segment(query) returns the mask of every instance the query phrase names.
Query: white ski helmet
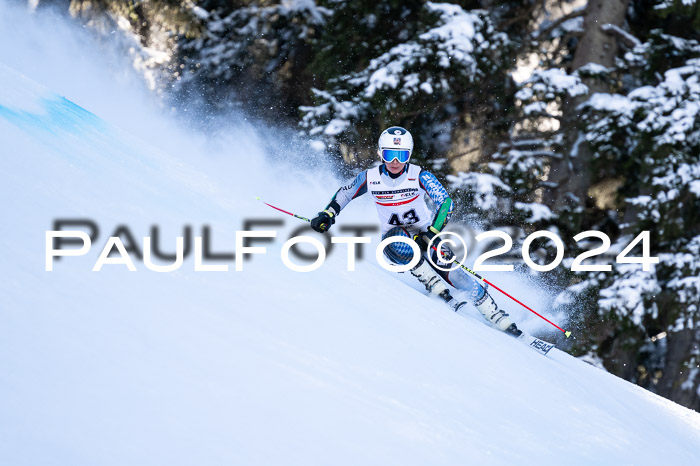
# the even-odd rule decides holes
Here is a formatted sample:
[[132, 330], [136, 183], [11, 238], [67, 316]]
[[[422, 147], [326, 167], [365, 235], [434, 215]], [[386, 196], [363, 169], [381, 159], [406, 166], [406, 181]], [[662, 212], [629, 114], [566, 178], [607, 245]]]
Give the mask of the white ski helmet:
[[408, 162], [412, 153], [414, 145], [412, 135], [404, 128], [396, 126], [392, 126], [381, 133], [378, 143], [378, 153], [384, 162], [389, 162], [395, 158], [403, 163]]

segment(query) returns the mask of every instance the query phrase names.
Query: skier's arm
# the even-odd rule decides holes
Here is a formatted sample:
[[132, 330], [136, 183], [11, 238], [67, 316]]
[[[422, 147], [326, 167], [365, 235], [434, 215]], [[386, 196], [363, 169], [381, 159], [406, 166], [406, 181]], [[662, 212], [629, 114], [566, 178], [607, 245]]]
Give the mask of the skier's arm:
[[352, 200], [366, 193], [367, 191], [367, 171], [365, 170], [357, 175], [353, 182], [346, 186], [341, 187], [335, 194], [326, 208], [326, 210], [332, 210], [332, 212], [335, 216], [339, 215], [340, 211]]
[[346, 205], [352, 200], [366, 193], [367, 191], [367, 171], [363, 170], [349, 185], [341, 187], [335, 194], [324, 210], [320, 212], [311, 222], [311, 226], [315, 231], [324, 232], [329, 230], [331, 225], [335, 223], [335, 218]]
[[422, 171], [419, 176], [419, 182], [421, 187], [429, 196], [437, 207], [436, 213], [433, 219], [433, 223], [425, 230], [414, 236], [414, 240], [423, 250], [427, 250], [431, 240], [444, 228], [452, 214], [453, 203], [446, 190], [433, 174], [426, 171]]
[[453, 203], [447, 191], [433, 174], [427, 171], [421, 171], [419, 178], [420, 186], [428, 195], [434, 203], [437, 209], [433, 222], [429, 230], [438, 230], [434, 233], [441, 231], [448, 222], [452, 214], [453, 207]]

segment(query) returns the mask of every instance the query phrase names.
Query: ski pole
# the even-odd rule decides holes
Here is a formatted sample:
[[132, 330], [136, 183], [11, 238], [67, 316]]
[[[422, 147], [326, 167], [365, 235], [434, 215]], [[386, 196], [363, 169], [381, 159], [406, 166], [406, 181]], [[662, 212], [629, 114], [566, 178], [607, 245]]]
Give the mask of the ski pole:
[[256, 197], [256, 199], [262, 202], [268, 206], [279, 211], [299, 219], [307, 222], [311, 222], [311, 220], [307, 218], [298, 215], [287, 211], [272, 205], [266, 202], [261, 200], [260, 197]]
[[[511, 299], [524, 307], [559, 330], [563, 332], [567, 338], [571, 336], [571, 332], [563, 329], [529, 307], [494, 284], [482, 277], [474, 271], [469, 268], [455, 259], [454, 262], [462, 268], [476, 277], [488, 285], [494, 288]], [[437, 250], [436, 246], [431, 246], [434, 250], [438, 252], [442, 257], [442, 252]]]
[[[567, 338], [571, 336], [571, 332], [563, 329], [529, 307], [494, 284], [482, 277], [477, 273], [455, 259], [454, 262], [463, 269], [476, 277], [483, 282], [497, 290], [522, 306], [564, 333]], [[272, 208], [299, 219], [309, 222], [311, 221], [309, 219], [284, 210], [263, 201], [260, 201]], [[430, 247], [442, 255], [442, 252], [437, 250], [435, 246]], [[256, 200], [261, 200], [258, 196]]]

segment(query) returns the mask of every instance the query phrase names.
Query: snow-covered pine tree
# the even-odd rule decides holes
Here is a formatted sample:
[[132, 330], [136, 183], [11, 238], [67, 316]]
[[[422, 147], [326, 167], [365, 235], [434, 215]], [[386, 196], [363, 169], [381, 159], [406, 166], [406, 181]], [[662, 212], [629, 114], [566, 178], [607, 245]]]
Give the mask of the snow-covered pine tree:
[[[591, 115], [585, 135], [594, 150], [594, 170], [604, 171], [622, 180], [618, 190], [621, 207], [618, 217], [623, 232], [611, 249], [619, 252], [641, 231], [650, 231], [650, 254], [659, 258], [659, 263], [645, 272], [639, 264], [620, 264], [603, 277], [589, 277], [585, 284], [599, 289], [599, 311], [595, 319], [615, 321], [615, 337], [631, 356], [620, 360], [631, 359], [634, 379], [639, 383], [696, 409], [700, 408], [699, 387], [700, 305], [700, 43], [655, 31], [647, 41], [626, 54], [619, 68], [635, 72], [633, 81], [642, 84], [624, 95], [595, 94], [585, 105], [585, 111]], [[615, 352], [613, 348], [598, 346], [595, 350], [601, 358]], [[652, 71], [662, 69], [660, 61], [681, 66], [670, 68], [660, 75]], [[596, 338], [612, 339], [609, 330]], [[621, 372], [626, 371], [614, 364], [610, 366]]]
[[[499, 18], [499, 28], [509, 31], [511, 39], [516, 42], [518, 58], [510, 68], [514, 81], [512, 88], [513, 95], [506, 99], [514, 101], [514, 110], [508, 115], [510, 122], [509, 132], [501, 136], [496, 150], [472, 165], [469, 173], [461, 173], [449, 179], [468, 207], [468, 220], [486, 230], [501, 226], [516, 226], [520, 233], [514, 237], [516, 249], [528, 233], [544, 229], [560, 234], [560, 216], [547, 203], [543, 194], [554, 186], [549, 179], [553, 163], [563, 157], [565, 135], [561, 124], [563, 109], [573, 98], [587, 95], [588, 89], [576, 74], [570, 75], [565, 71], [572, 58], [571, 47], [582, 33], [583, 10], [559, 4], [501, 2], [500, 8], [494, 10], [493, 16]], [[555, 255], [554, 245], [547, 241], [537, 241], [532, 249], [536, 261], [549, 262]], [[535, 69], [527, 79], [518, 78], [522, 71], [530, 67], [534, 61]]]
[[[614, 264], [612, 272], [560, 273], [561, 283], [570, 285], [555, 303], [572, 316], [576, 337], [572, 351], [596, 361], [615, 373], [695, 409], [699, 408], [698, 387], [700, 376], [698, 316], [700, 304], [698, 230], [700, 226], [698, 195], [698, 105], [697, 101], [698, 51], [696, 42], [641, 28], [643, 43], [621, 27], [602, 25], [605, 32], [619, 41], [621, 50], [611, 67], [588, 64], [572, 72], [567, 70], [567, 46], [555, 37], [578, 36], [582, 18], [575, 12], [541, 27], [550, 37], [535, 32], [541, 68], [520, 84], [516, 97], [520, 113], [509, 142], [504, 142], [489, 162], [482, 165], [482, 174], [461, 174], [453, 179], [455, 186], [469, 193], [478, 213], [473, 219], [487, 219], [486, 229], [508, 220], [558, 232], [567, 245], [566, 265], [579, 253], [600, 245], [594, 241], [576, 245], [570, 237], [586, 229], [600, 230], [612, 237], [613, 245], [606, 259], [610, 264], [640, 231], [651, 230], [651, 256], [658, 256], [661, 262], [646, 273], [639, 264]], [[578, 147], [585, 142], [592, 153], [586, 202], [555, 203], [541, 192], [554, 187], [549, 181], [553, 163], [565, 155], [575, 158]], [[562, 120], [562, 109], [576, 101], [575, 119]], [[630, 15], [642, 14], [640, 2], [631, 2]], [[668, 28], [668, 21], [678, 21], [669, 17], [665, 21], [645, 22]], [[584, 82], [596, 83], [593, 92]], [[545, 246], [540, 253], [552, 255]]]
[[274, 119], [282, 117], [296, 118], [297, 107], [304, 101], [314, 77], [305, 71], [312, 56], [312, 47], [316, 37], [332, 12], [311, 0], [290, 0], [284, 2], [250, 1], [230, 2], [208, 1], [198, 10], [204, 29], [202, 34], [181, 40], [178, 59], [182, 72], [174, 85], [175, 97], [191, 103], [197, 99], [202, 99], [203, 108], [209, 112], [216, 112], [245, 105], [245, 113]]
[[[466, 11], [458, 4], [384, 1], [362, 3], [362, 16], [355, 17], [355, 27], [361, 30], [367, 44], [348, 48], [350, 55], [339, 62], [343, 73], [328, 77], [324, 87], [318, 86], [313, 90], [316, 97], [315, 105], [302, 107], [302, 126], [310, 135], [323, 140], [331, 147], [337, 148], [346, 162], [352, 165], [361, 165], [376, 157], [374, 149], [376, 135], [386, 126], [396, 124], [410, 128], [416, 140], [415, 158], [418, 163], [436, 162], [427, 166], [441, 175], [449, 173], [450, 167], [443, 160], [435, 160], [435, 154], [446, 155], [455, 143], [459, 129], [465, 127], [465, 115], [477, 115], [491, 121], [494, 128], [503, 124], [505, 111], [500, 99], [503, 95], [510, 43], [505, 35], [496, 31], [485, 10]], [[341, 28], [358, 7], [354, 2], [335, 3], [330, 31]], [[390, 36], [384, 31], [396, 29], [398, 24], [402, 26], [396, 36]], [[351, 54], [359, 47], [372, 55]], [[418, 18], [413, 24], [401, 19], [410, 17]]]
[[50, 8], [54, 12], [75, 18], [94, 33], [94, 39], [99, 42], [109, 43], [110, 49], [119, 45], [130, 59], [134, 68], [143, 76], [149, 88], [159, 94], [163, 95], [164, 89], [168, 89], [171, 82], [178, 79], [181, 71], [175, 52], [181, 39], [194, 37], [202, 32], [200, 17], [203, 10], [188, 0], [157, 0], [147, 1], [95, 0], [38, 0], [28, 2], [30, 7], [39, 11]]

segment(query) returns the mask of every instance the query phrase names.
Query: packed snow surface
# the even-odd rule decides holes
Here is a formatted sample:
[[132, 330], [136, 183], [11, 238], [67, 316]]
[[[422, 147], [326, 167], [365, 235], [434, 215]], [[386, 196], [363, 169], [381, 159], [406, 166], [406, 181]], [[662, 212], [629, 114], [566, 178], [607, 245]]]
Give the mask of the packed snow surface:
[[[216, 139], [206, 139], [165, 117], [120, 73], [108, 71], [111, 64], [78, 33], [49, 18], [34, 17], [0, 2], [0, 125], [3, 214], [0, 235], [0, 465], [20, 465], [365, 464], [523, 464], [616, 465], [700, 464], [700, 415], [554, 349], [546, 358], [487, 325], [474, 309], [471, 317], [460, 317], [422, 293], [407, 277], [382, 270], [374, 259], [375, 238], [353, 272], [347, 270], [346, 246], [338, 244], [320, 269], [308, 273], [292, 272], [281, 261], [282, 244], [302, 222], [263, 206], [256, 197], [308, 217], [323, 207], [340, 183], [308, 145], [286, 142], [282, 132], [233, 118]], [[192, 252], [176, 272], [154, 272], [133, 254], [134, 273], [125, 264], [105, 264], [99, 272], [91, 271], [112, 232], [129, 230], [138, 249], [157, 225], [159, 250], [171, 254], [188, 224], [195, 238], [209, 232], [210, 253], [233, 254], [236, 232], [250, 219], [282, 220], [284, 225], [251, 228], [277, 231], [265, 254], [255, 254], [236, 272], [237, 261], [204, 259], [204, 265], [228, 266], [228, 271], [197, 272]], [[52, 272], [45, 271], [45, 235], [57, 219], [88, 219], [100, 228], [87, 255], [55, 259]], [[540, 291], [512, 274], [491, 278], [546, 315]], [[332, 231], [342, 237], [341, 225], [374, 223], [374, 207], [360, 199], [346, 208]], [[496, 295], [522, 327], [551, 339], [541, 321]], [[285, 156], [265, 150], [275, 137], [281, 141]]]

